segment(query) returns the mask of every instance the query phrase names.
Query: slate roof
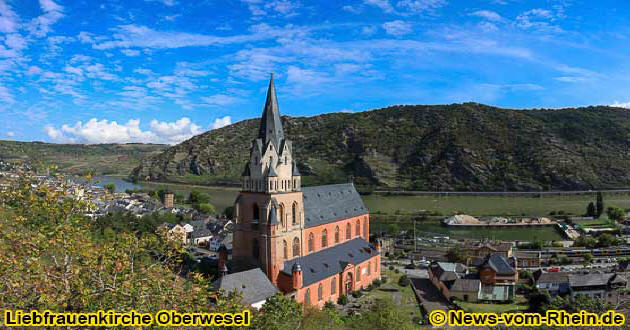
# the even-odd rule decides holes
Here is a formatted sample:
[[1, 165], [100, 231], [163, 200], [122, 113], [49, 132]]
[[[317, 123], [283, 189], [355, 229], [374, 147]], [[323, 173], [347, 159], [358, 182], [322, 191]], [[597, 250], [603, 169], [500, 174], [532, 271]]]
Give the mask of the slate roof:
[[300, 257], [290, 260], [284, 262], [284, 266], [282, 272], [290, 276], [292, 275], [292, 269], [294, 264], [299, 263], [302, 270], [303, 282], [303, 286], [306, 286], [342, 272], [348, 264], [357, 265], [377, 255], [377, 250], [368, 242], [361, 238], [356, 238], [349, 241]]
[[253, 269], [241, 272], [225, 275], [215, 282], [215, 287], [218, 289], [222, 289], [228, 292], [238, 291], [242, 293], [242, 303], [249, 305], [259, 302], [268, 298], [278, 292], [277, 288], [272, 284], [260, 268]]
[[266, 100], [260, 124], [258, 138], [262, 140], [263, 144], [266, 146], [269, 141], [273, 143], [279, 152], [280, 143], [284, 138], [284, 133], [280, 116], [273, 74], [271, 74], [267, 94]]
[[431, 265], [431, 271], [433, 275], [443, 282], [455, 281], [460, 278], [464, 276], [466, 271], [466, 267], [462, 264], [456, 263], [438, 262]]
[[500, 255], [492, 254], [487, 257], [483, 265], [487, 265], [494, 270], [497, 274], [502, 275], [515, 275], [515, 270], [509, 263], [507, 259]]
[[538, 283], [551, 283], [555, 284], [568, 283], [569, 281], [569, 274], [557, 272], [550, 272], [548, 273], [541, 273], [537, 280], [535, 281]]
[[454, 283], [450, 289], [450, 291], [467, 292], [477, 292], [480, 288], [480, 280], [478, 279], [457, 279]]
[[608, 273], [606, 274], [573, 274], [569, 275], [569, 282], [571, 287], [576, 287], [597, 286], [606, 286], [611, 278], [616, 274], [612, 273]]
[[198, 221], [190, 221], [189, 223], [193, 228], [191, 235], [192, 238], [196, 238], [212, 236], [212, 233], [208, 227], [207, 223], [205, 221], [201, 220], [196, 220]]
[[299, 176], [301, 175], [298, 168], [297, 163], [294, 161], [293, 163], [292, 176]]
[[327, 185], [302, 188], [305, 214], [305, 227], [307, 228], [338, 221], [361, 215], [367, 214], [368, 210], [365, 206], [360, 196], [352, 183]]

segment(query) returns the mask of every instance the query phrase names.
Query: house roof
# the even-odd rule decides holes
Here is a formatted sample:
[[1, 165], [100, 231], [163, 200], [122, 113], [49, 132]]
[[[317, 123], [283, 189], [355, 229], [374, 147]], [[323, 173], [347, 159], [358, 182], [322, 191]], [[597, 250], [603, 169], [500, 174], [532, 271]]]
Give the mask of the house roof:
[[262, 301], [275, 294], [278, 292], [277, 288], [272, 284], [260, 268], [253, 269], [241, 272], [225, 275], [215, 282], [215, 287], [229, 292], [238, 291], [242, 293], [242, 303], [249, 305]]
[[538, 277], [536, 281], [538, 283], [554, 283], [552, 284], [568, 283], [569, 281], [569, 274], [565, 273], [557, 272], [550, 272], [546, 273], [541, 273]]
[[615, 274], [613, 273], [607, 273], [605, 274], [573, 274], [569, 275], [569, 282], [571, 287], [576, 287], [597, 286], [606, 286], [611, 279]]
[[488, 256], [482, 266], [488, 266], [494, 270], [497, 274], [504, 275], [514, 275], [516, 270], [511, 266], [506, 258], [500, 255], [494, 254]]
[[203, 220], [197, 220], [195, 221], [191, 221], [188, 223], [192, 226], [193, 230], [191, 234], [191, 238], [196, 238], [212, 236], [212, 233], [208, 227], [207, 223]]
[[489, 243], [481, 243], [483, 244], [473, 246], [472, 248], [476, 250], [479, 249], [483, 248], [487, 248], [494, 251], [501, 252], [509, 251], [512, 247], [512, 243], [497, 243], [493, 244]]
[[367, 214], [368, 210], [365, 206], [360, 196], [352, 183], [342, 184], [326, 185], [302, 188], [305, 217], [305, 227], [307, 228], [329, 223]]
[[478, 292], [478, 291], [480, 287], [480, 280], [478, 279], [457, 279], [451, 287], [449, 291], [469, 292]]
[[282, 271], [285, 274], [291, 276], [293, 265], [297, 263], [301, 266], [303, 279], [303, 285], [306, 286], [342, 272], [348, 264], [355, 265], [359, 264], [379, 254], [375, 248], [370, 243], [361, 238], [356, 238], [349, 241], [307, 255], [303, 257], [299, 257], [291, 260], [285, 261]]
[[437, 277], [440, 281], [445, 282], [450, 281], [454, 281], [460, 278], [462, 274], [466, 272], [466, 268], [463, 264], [455, 263], [438, 262], [431, 265], [431, 271], [435, 277]]

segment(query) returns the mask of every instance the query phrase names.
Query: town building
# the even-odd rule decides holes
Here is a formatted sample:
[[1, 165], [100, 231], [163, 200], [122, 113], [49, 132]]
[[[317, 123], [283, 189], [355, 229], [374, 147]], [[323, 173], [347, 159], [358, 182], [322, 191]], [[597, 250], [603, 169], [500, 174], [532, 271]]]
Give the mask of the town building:
[[173, 208], [174, 206], [174, 193], [170, 191], [166, 191], [165, 193], [164, 191], [163, 201], [164, 207], [167, 208]]
[[535, 285], [537, 289], [546, 291], [553, 295], [557, 295], [558, 294], [563, 295], [568, 293], [570, 289], [569, 280], [569, 274], [560, 272], [547, 272], [537, 271], [532, 275], [534, 275]]
[[515, 293], [515, 287], [518, 280], [518, 273], [515, 268], [516, 266], [503, 256], [496, 254], [491, 254], [486, 257], [484, 261], [479, 267], [479, 277], [481, 281], [481, 289], [479, 297], [480, 300], [495, 301], [506, 301], [514, 299]]
[[255, 308], [260, 308], [266, 301], [270, 297], [278, 293], [277, 288], [271, 283], [266, 275], [262, 272], [260, 268], [253, 269], [232, 274], [227, 274], [221, 277], [214, 283], [215, 289], [229, 292], [238, 291], [241, 295], [241, 303], [247, 306], [251, 306]]
[[373, 281], [380, 278], [380, 267], [379, 244], [369, 244], [369, 213], [352, 183], [307, 187], [303, 187], [300, 173], [294, 157], [293, 143], [285, 137], [272, 74], [258, 133], [251, 145], [249, 161], [245, 165], [242, 177], [242, 190], [235, 203], [235, 219], [233, 250], [233, 270], [252, 268], [260, 268], [275, 286], [298, 301], [322, 307], [327, 301], [335, 301], [338, 297], [367, 286]]

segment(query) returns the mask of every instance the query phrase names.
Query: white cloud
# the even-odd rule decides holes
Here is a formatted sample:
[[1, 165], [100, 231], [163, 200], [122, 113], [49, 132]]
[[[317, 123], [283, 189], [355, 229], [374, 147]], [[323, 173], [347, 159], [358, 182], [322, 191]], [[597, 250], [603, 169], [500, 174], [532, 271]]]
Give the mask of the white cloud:
[[406, 10], [414, 14], [423, 13], [421, 12], [431, 11], [444, 6], [447, 4], [447, 0], [402, 0], [397, 3], [397, 6], [402, 9]]
[[190, 138], [195, 135], [202, 133], [201, 127], [195, 124], [188, 117], [184, 117], [174, 122], [162, 122], [155, 120], [150, 121], [149, 130], [143, 130], [140, 126], [141, 123], [139, 119], [131, 119], [123, 124], [119, 124], [115, 121], [109, 121], [105, 119], [100, 120], [93, 118], [84, 123], [79, 121], [72, 125], [64, 124], [59, 128], [49, 125], [45, 127], [46, 134], [53, 140], [57, 142], [94, 144], [99, 143], [128, 143], [132, 142], [145, 143], [158, 143], [175, 144]]
[[5, 43], [9, 48], [13, 49], [18, 50], [18, 51], [23, 49], [26, 48], [27, 44], [26, 40], [19, 34], [15, 33], [10, 34], [6, 35]]
[[537, 8], [539, 9], [532, 9], [522, 13], [516, 17], [516, 25], [521, 28], [526, 29], [531, 29], [536, 30], [542, 32], [563, 32], [563, 30], [558, 26], [550, 24], [563, 14], [555, 14], [549, 10], [543, 9]]
[[300, 2], [293, 0], [241, 0], [247, 5], [253, 16], [258, 17], [271, 14], [275, 14], [280, 15], [285, 17], [289, 17], [297, 15], [297, 10], [300, 6]]
[[379, 8], [385, 12], [387, 13], [391, 13], [396, 12], [394, 8], [389, 1], [390, 0], [364, 0], [363, 3], [367, 5], [373, 6]]
[[368, 35], [366, 36], [372, 35], [377, 32], [377, 27], [375, 26], [364, 26], [363, 28], [362, 26], [361, 33], [364, 35]]
[[44, 14], [37, 17], [32, 20], [29, 24], [28, 28], [30, 32], [34, 35], [38, 37], [43, 37], [52, 31], [51, 26], [64, 16], [63, 11], [63, 7], [57, 4], [51, 0], [39, 0], [40, 6]]
[[140, 51], [131, 49], [122, 49], [121, 51], [124, 55], [132, 57], [140, 55]]
[[7, 132], [6, 131], [6, 136], [10, 137], [14, 137], [16, 135], [15, 132], [11, 131]]
[[7, 33], [11, 33], [16, 32], [19, 26], [19, 18], [8, 4], [4, 0], [0, 0], [0, 32]]
[[490, 21], [496, 22], [500, 22], [504, 21], [504, 18], [496, 12], [487, 10], [479, 10], [481, 11], [476, 11], [470, 14], [471, 16], [475, 16], [483, 18]]
[[630, 109], [630, 102], [621, 103], [617, 101], [614, 102], [614, 103], [609, 106], [613, 107], [617, 107]]
[[10, 104], [15, 103], [15, 100], [10, 90], [4, 86], [0, 86], [0, 101], [5, 102], [3, 103], [8, 103]]
[[216, 129], [230, 125], [231, 125], [232, 121], [230, 116], [226, 116], [222, 118], [217, 118], [210, 126], [211, 129]]
[[239, 98], [232, 96], [224, 94], [216, 94], [211, 96], [201, 97], [201, 100], [207, 104], [214, 106], [226, 106], [234, 104], [239, 102], [240, 100]]
[[158, 2], [170, 7], [175, 5], [176, 3], [176, 1], [174, 0], [144, 0], [147, 2]]
[[38, 75], [42, 73], [43, 71], [42, 69], [36, 66], [30, 66], [28, 70], [27, 71], [27, 75], [31, 76], [36, 75]]
[[385, 29], [386, 33], [395, 36], [400, 36], [411, 33], [412, 32], [412, 28], [411, 24], [400, 20], [397, 20], [388, 22], [382, 24], [382, 27]]
[[155, 73], [149, 69], [143, 68], [137, 68], [139, 69], [134, 69], [133, 72], [138, 74], [147, 75], [152, 75]]

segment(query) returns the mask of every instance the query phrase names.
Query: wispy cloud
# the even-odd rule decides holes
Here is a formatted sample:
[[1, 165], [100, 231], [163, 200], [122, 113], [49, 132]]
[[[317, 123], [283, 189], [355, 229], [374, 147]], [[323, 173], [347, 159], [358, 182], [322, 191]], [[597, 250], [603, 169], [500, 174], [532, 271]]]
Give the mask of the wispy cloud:
[[383, 29], [387, 32], [385, 33], [395, 36], [402, 36], [406, 34], [408, 34], [412, 32], [412, 26], [410, 23], [399, 20], [397, 20], [388, 22], [382, 24]]
[[63, 11], [63, 7], [57, 4], [52, 0], [41, 0], [39, 1], [41, 9], [45, 13], [33, 19], [29, 24], [28, 28], [30, 32], [34, 35], [38, 37], [42, 37], [46, 35], [52, 31], [51, 26], [54, 24], [64, 16]]

